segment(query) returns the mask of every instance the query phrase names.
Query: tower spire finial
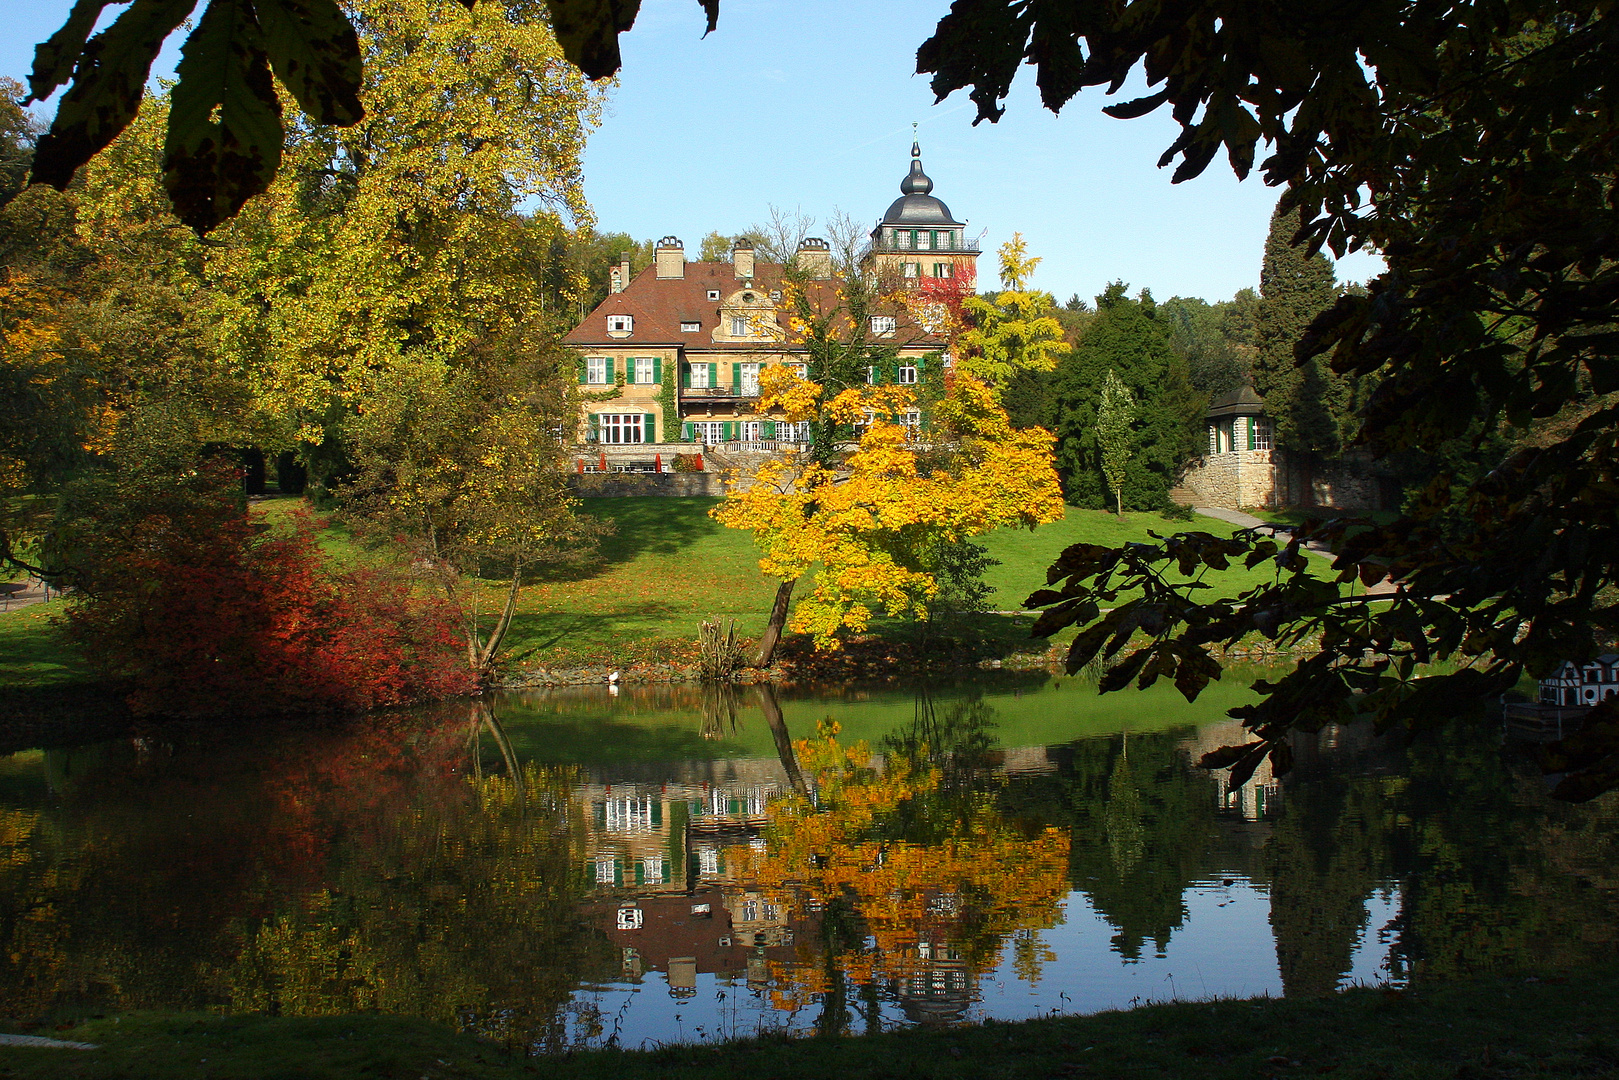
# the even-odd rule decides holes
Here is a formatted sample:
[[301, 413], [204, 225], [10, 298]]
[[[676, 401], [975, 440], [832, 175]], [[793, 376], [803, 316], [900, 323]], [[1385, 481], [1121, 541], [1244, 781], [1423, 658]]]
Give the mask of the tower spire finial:
[[913, 122], [913, 144], [911, 152], [912, 158], [908, 175], [902, 181], [900, 187], [901, 193], [905, 195], [918, 194], [929, 194], [933, 186], [931, 179], [925, 174], [920, 158], [920, 148], [916, 136], [917, 123]]

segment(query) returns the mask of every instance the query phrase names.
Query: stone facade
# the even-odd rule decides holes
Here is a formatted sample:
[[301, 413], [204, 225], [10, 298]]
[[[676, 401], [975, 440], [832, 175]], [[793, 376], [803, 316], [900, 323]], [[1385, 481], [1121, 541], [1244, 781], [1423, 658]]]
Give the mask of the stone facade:
[[1264, 400], [1248, 385], [1215, 398], [1208, 411], [1208, 452], [1188, 465], [1171, 497], [1181, 504], [1234, 510], [1290, 507], [1357, 510], [1380, 509], [1397, 504], [1398, 493], [1389, 479], [1378, 472], [1369, 454], [1353, 450], [1331, 460], [1274, 449], [1271, 423], [1264, 411]]
[[1257, 508], [1274, 508], [1281, 504], [1277, 484], [1277, 467], [1274, 459], [1282, 455], [1272, 450], [1241, 450], [1206, 455], [1189, 466], [1181, 481], [1181, 486], [1189, 495], [1188, 504], [1229, 509]]

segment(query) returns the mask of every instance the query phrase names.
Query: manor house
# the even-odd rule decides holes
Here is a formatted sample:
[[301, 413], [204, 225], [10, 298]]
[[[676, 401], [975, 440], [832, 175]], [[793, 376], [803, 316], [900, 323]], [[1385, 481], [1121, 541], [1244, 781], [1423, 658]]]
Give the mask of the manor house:
[[[611, 271], [609, 295], [564, 340], [577, 353], [579, 380], [586, 397], [578, 433], [578, 472], [668, 472], [683, 458], [689, 468], [701, 468], [704, 453], [773, 452], [806, 444], [808, 424], [789, 423], [780, 411], [760, 408], [759, 374], [770, 364], [789, 364], [807, 375], [807, 350], [784, 296], [784, 265], [760, 260], [748, 243], [738, 243], [729, 262], [687, 261], [681, 240], [670, 235], [657, 243], [653, 263], [635, 273], [627, 260]], [[972, 291], [979, 247], [943, 202], [931, 194], [933, 183], [922, 168], [919, 146], [913, 145], [910, 170], [900, 185], [901, 195], [874, 226], [864, 258], [869, 270], [894, 283], [894, 296], [870, 315], [869, 335], [896, 346], [896, 358], [888, 370], [871, 369], [867, 376], [873, 383], [916, 384], [928, 364], [949, 362], [926, 296], [942, 287]], [[811, 237], [802, 241], [795, 260], [809, 278], [804, 288], [815, 311], [834, 312], [840, 285], [827, 241]], [[901, 421], [920, 426], [921, 412], [913, 408]]]

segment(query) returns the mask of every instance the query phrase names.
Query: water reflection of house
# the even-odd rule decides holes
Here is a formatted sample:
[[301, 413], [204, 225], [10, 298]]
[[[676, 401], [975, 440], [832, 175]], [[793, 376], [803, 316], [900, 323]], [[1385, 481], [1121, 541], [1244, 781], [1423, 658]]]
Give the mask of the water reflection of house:
[[[1245, 821], [1261, 821], [1274, 816], [1280, 809], [1282, 790], [1268, 758], [1263, 760], [1246, 783], [1234, 788], [1229, 783], [1230, 769], [1219, 769], [1212, 772], [1220, 806], [1241, 816]], [[1194, 764], [1204, 755], [1225, 746], [1245, 744], [1253, 740], [1251, 735], [1237, 719], [1198, 727], [1194, 737], [1180, 744]]]
[[684, 894], [649, 894], [619, 899], [603, 898], [585, 905], [580, 911], [586, 922], [601, 931], [620, 950], [623, 980], [640, 983], [649, 973], [664, 973], [671, 993], [679, 998], [694, 994], [699, 973], [746, 978], [750, 985], [762, 986], [768, 981], [770, 965], [794, 959], [793, 940], [806, 930], [813, 932], [811, 917], [793, 922], [781, 908], [766, 909], [762, 898], [739, 889], [705, 883]]
[[1050, 760], [1045, 744], [1038, 746], [1008, 747], [998, 751], [1000, 759], [996, 770], [1001, 774], [1014, 777], [1055, 773], [1058, 767], [1056, 762]]
[[763, 827], [767, 802], [787, 789], [785, 773], [774, 759], [744, 759], [709, 762], [687, 762], [657, 770], [672, 778], [663, 781], [594, 777], [577, 790], [586, 808], [586, 875], [598, 888], [681, 893], [702, 880], [713, 880], [723, 873], [723, 848]]
[[964, 956], [940, 935], [929, 935], [921, 938], [888, 965], [891, 976], [888, 989], [908, 1019], [917, 1023], [955, 1023], [964, 1019], [974, 1000], [977, 977], [969, 968]]

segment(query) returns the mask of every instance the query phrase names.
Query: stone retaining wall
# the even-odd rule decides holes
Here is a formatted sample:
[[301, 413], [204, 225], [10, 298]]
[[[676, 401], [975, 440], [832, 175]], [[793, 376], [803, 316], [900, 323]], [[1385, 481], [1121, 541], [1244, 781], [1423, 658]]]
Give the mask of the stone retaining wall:
[[574, 473], [567, 476], [570, 488], [578, 497], [617, 497], [640, 496], [679, 497], [723, 497], [727, 491], [722, 475], [706, 473]]

